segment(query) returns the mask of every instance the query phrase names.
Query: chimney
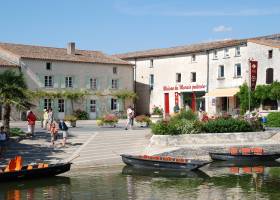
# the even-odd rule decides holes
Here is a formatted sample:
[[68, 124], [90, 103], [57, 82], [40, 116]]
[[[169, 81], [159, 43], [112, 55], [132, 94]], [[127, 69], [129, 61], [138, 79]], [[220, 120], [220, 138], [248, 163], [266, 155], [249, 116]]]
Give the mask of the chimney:
[[75, 55], [75, 42], [69, 42], [67, 48], [67, 54], [71, 55]]

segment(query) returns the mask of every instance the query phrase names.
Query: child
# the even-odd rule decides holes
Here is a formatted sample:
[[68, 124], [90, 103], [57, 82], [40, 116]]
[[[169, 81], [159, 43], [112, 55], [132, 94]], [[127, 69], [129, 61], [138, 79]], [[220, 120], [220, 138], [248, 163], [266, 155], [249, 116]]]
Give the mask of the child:
[[68, 132], [67, 133], [68, 129], [68, 128], [64, 121], [65, 120], [60, 120], [59, 125], [59, 129], [62, 130], [63, 136], [62, 146], [64, 147], [65, 146]]
[[6, 147], [6, 143], [7, 139], [8, 139], [7, 134], [4, 130], [4, 126], [1, 126], [0, 129], [0, 155], [5, 151]]
[[51, 142], [53, 146], [55, 145], [55, 141], [57, 136], [58, 131], [57, 124], [54, 120], [50, 125], [50, 130], [51, 138]]

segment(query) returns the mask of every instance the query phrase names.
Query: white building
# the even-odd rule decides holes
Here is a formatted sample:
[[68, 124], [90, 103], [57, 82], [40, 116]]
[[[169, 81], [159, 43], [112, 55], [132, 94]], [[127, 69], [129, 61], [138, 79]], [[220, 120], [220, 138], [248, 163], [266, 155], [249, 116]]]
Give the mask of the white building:
[[[69, 43], [67, 48], [57, 48], [27, 45], [4, 43], [0, 43], [0, 56], [2, 64], [0, 62], [0, 70], [11, 68], [21, 70], [24, 74], [27, 82], [28, 88], [32, 90], [57, 91], [87, 91], [93, 94], [80, 101], [73, 103], [74, 110], [79, 109], [88, 112], [91, 119], [94, 119], [108, 113], [124, 109], [121, 103], [116, 97], [112, 95], [114, 92], [126, 90], [127, 91], [133, 91], [133, 69], [132, 64], [117, 58], [103, 54], [102, 52], [96, 51], [79, 50], [75, 49], [75, 43]], [[44, 108], [52, 107], [57, 118], [62, 118], [67, 114], [72, 114], [72, 103], [69, 99], [61, 98], [54, 99], [42, 98], [37, 102], [33, 102], [37, 107], [35, 112], [39, 114]], [[13, 118], [18, 119], [20, 113], [14, 113]]]
[[[134, 64], [134, 72], [135, 90], [139, 97], [136, 103], [136, 109], [137, 113], [146, 114], [151, 113], [153, 106], [161, 106], [166, 114], [172, 113], [176, 102], [181, 107], [187, 105], [194, 110], [202, 109], [211, 114], [218, 114], [224, 112], [228, 112], [234, 114], [239, 112], [239, 102], [235, 95], [239, 91], [239, 87], [249, 79], [248, 69], [249, 63], [249, 58], [254, 58], [255, 60], [262, 59], [259, 64], [259, 75], [258, 84], [266, 84], [263, 79], [265, 67], [262, 58], [267, 54], [269, 47], [255, 47], [257, 41], [273, 41], [279, 43], [280, 34], [254, 38], [251, 40], [246, 39], [238, 40], [229, 40], [205, 43], [177, 47], [134, 52], [115, 55]], [[273, 72], [277, 73], [274, 80], [279, 79], [279, 68], [277, 55], [279, 47], [274, 46], [275, 57], [266, 62], [275, 62], [274, 67], [278, 69]]]

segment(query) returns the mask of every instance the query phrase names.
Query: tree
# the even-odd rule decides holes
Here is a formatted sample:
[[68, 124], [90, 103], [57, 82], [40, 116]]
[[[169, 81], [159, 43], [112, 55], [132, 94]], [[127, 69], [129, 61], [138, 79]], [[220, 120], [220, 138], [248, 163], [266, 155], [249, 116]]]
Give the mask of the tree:
[[125, 107], [125, 101], [126, 99], [130, 99], [134, 101], [136, 98], [137, 100], [137, 94], [132, 91], [122, 90], [120, 91], [118, 91], [112, 94], [112, 95], [116, 97], [122, 101], [123, 109], [122, 107], [123, 111]]
[[271, 89], [269, 93], [269, 97], [273, 100], [276, 100], [277, 102], [278, 107], [278, 111], [280, 111], [280, 82], [276, 81], [277, 82], [273, 82], [271, 85]]
[[0, 74], [0, 104], [2, 104], [4, 108], [3, 121], [4, 130], [8, 133], [10, 132], [10, 120], [11, 108], [12, 106], [16, 106], [18, 108], [27, 108], [29, 98], [27, 90], [27, 86], [26, 84], [22, 73], [16, 72], [11, 70], [7, 70]]
[[241, 113], [244, 114], [248, 109], [249, 111], [249, 92], [250, 92], [250, 110], [251, 110], [259, 106], [260, 103], [258, 99], [256, 98], [255, 93], [254, 91], [250, 91], [248, 86], [247, 83], [244, 83], [243, 85], [239, 87], [240, 89], [241, 90], [237, 93], [237, 97], [238, 97], [240, 101], [240, 105]]
[[254, 96], [255, 96], [258, 101], [259, 99], [260, 104], [262, 105], [265, 100], [270, 98], [269, 94], [270, 96], [271, 86], [269, 85], [258, 85], [256, 88], [255, 93], [254, 91]]

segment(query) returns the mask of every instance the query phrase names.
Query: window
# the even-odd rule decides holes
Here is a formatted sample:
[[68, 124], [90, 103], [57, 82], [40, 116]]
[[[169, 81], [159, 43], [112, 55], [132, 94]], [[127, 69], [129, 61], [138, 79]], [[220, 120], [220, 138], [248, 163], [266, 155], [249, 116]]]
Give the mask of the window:
[[44, 109], [52, 108], [52, 103], [51, 99], [44, 99]]
[[64, 99], [58, 99], [58, 112], [64, 112]]
[[95, 78], [90, 78], [90, 88], [94, 90], [97, 89], [97, 79]]
[[236, 47], [235, 50], [235, 56], [240, 56], [241, 55], [240, 51], [240, 47]]
[[65, 78], [65, 84], [66, 88], [72, 88], [73, 86], [73, 78], [70, 76], [66, 77]]
[[234, 73], [234, 77], [241, 77], [241, 64], [239, 63], [237, 64], [235, 64]]
[[117, 74], [117, 67], [113, 67], [113, 74]]
[[196, 72], [191, 72], [191, 82], [196, 82]]
[[270, 84], [273, 83], [273, 68], [268, 68], [266, 71], [266, 84]]
[[262, 104], [263, 106], [263, 110], [277, 110], [278, 109], [278, 105], [276, 100], [265, 99]]
[[53, 77], [51, 76], [47, 76], [43, 77], [45, 78], [45, 87], [53, 87]]
[[150, 74], [149, 79], [149, 83], [150, 89], [153, 89], [154, 85], [154, 74]]
[[46, 64], [46, 70], [51, 70], [52, 68], [51, 64], [52, 63], [48, 62]]
[[224, 66], [222, 65], [220, 65], [218, 69], [218, 78], [224, 78]]
[[111, 99], [111, 110], [117, 110], [117, 99]]
[[191, 59], [192, 62], [195, 62], [196, 60], [196, 55], [194, 54], [192, 54]]
[[268, 53], [268, 57], [270, 60], [273, 56], [273, 50], [269, 50]]
[[112, 83], [111, 88], [114, 89], [118, 89], [118, 80], [116, 79], [112, 79]]
[[96, 100], [90, 100], [90, 112], [96, 112]]
[[224, 50], [224, 57], [227, 58], [229, 57], [229, 50], [230, 49], [226, 48]]
[[150, 68], [153, 68], [153, 59], [151, 59], [150, 62]]
[[214, 50], [213, 55], [213, 59], [218, 59], [218, 54], [217, 50]]
[[176, 82], [179, 83], [181, 82], [181, 73], [176, 73]]

